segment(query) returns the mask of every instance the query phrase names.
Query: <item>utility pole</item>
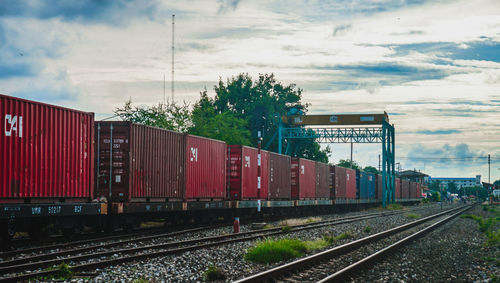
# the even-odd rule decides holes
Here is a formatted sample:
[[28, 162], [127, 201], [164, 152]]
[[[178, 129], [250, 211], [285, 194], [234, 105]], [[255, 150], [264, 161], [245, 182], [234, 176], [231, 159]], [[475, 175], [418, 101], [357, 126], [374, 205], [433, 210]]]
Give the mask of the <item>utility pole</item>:
[[171, 88], [172, 104], [174, 101], [174, 28], [175, 14], [173, 14], [172, 17], [172, 77]]
[[490, 167], [491, 161], [490, 154], [488, 154], [488, 183], [491, 184], [490, 177]]

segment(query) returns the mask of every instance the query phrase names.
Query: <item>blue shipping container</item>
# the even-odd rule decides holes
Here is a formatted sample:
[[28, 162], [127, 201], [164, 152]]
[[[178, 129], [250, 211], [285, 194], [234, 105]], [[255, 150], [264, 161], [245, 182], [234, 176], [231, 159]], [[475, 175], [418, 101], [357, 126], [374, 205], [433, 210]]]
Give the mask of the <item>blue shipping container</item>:
[[368, 199], [369, 197], [369, 190], [368, 173], [361, 171], [359, 171], [359, 185], [360, 199]]
[[367, 177], [368, 189], [368, 195], [370, 199], [375, 199], [376, 197], [376, 185], [377, 179], [375, 174], [371, 173], [366, 173]]

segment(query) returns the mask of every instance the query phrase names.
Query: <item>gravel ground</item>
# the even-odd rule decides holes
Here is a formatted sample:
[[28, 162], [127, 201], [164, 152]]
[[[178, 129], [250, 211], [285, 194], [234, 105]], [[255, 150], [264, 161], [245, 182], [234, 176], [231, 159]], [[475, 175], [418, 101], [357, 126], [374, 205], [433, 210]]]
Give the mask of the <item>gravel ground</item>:
[[[500, 260], [500, 246], [484, 246], [485, 236], [479, 231], [476, 222], [470, 219], [456, 218], [448, 223], [415, 242], [411, 245], [402, 249], [378, 264], [375, 265], [350, 280], [356, 282], [442, 282], [446, 281], [457, 282], [500, 282], [500, 263], [488, 262], [484, 258], [496, 258]], [[484, 215], [483, 209], [479, 206], [467, 212], [479, 215]], [[497, 280], [492, 280], [493, 276], [497, 276]]]
[[[75, 281], [105, 282], [114, 281], [129, 282], [139, 278], [145, 278], [153, 282], [201, 282], [203, 273], [209, 264], [214, 264], [225, 271], [227, 278], [226, 282], [247, 276], [251, 274], [263, 271], [279, 264], [269, 265], [261, 265], [244, 261], [243, 256], [246, 250], [254, 245], [256, 241], [251, 242], [239, 242], [211, 248], [188, 252], [178, 255], [162, 257], [114, 266], [97, 271], [98, 275], [93, 278], [86, 278]], [[337, 235], [347, 231], [355, 235], [355, 239], [360, 238], [412, 221], [405, 214], [401, 214], [371, 219], [340, 225], [322, 227], [309, 230], [294, 232], [287, 235], [277, 236], [281, 238], [297, 238], [303, 240], [310, 240], [320, 238], [327, 233]], [[424, 216], [440, 210], [438, 206], [418, 213]], [[353, 239], [338, 242], [338, 244], [342, 244]], [[371, 227], [370, 232], [365, 231], [367, 226]], [[348, 216], [344, 213], [341, 217]]]

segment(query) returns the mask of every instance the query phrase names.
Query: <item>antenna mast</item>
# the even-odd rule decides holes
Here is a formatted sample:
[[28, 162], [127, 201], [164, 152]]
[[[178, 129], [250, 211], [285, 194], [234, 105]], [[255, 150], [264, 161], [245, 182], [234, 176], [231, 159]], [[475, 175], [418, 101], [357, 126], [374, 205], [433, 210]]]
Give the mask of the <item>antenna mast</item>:
[[171, 86], [172, 104], [174, 101], [174, 26], [175, 14], [173, 14], [172, 17], [172, 79]]

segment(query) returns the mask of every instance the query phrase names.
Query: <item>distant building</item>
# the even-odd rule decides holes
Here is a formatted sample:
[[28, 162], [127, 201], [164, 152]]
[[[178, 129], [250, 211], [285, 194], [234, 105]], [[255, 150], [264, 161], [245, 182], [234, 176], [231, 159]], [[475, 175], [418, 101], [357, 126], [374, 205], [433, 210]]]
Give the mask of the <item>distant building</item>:
[[443, 188], [447, 188], [449, 183], [455, 183], [457, 187], [458, 188], [469, 187], [478, 186], [482, 186], [481, 181], [481, 175], [476, 175], [476, 177], [474, 178], [455, 178], [433, 177], [429, 177], [428, 182], [430, 183], [433, 181], [440, 181], [440, 187]]
[[428, 175], [420, 172], [416, 170], [407, 170], [400, 172], [396, 172], [396, 176], [401, 179], [406, 179], [415, 182], [423, 184], [425, 180], [429, 177]]

